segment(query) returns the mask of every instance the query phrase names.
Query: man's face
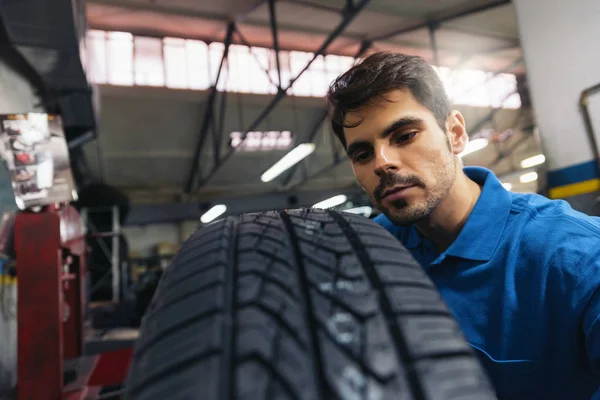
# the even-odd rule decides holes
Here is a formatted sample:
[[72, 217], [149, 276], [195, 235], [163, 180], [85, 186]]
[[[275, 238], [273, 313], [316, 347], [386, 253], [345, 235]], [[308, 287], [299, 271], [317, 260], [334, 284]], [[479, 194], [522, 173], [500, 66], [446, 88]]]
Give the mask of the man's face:
[[[344, 129], [348, 155], [352, 163], [355, 176], [378, 209], [397, 225], [408, 225], [428, 217], [449, 192], [456, 176], [457, 163], [455, 155], [462, 151], [461, 144], [464, 138], [458, 140], [451, 130], [446, 132], [440, 128], [432, 112], [417, 102], [409, 91], [394, 90], [386, 94], [385, 98], [346, 114], [345, 124], [353, 127]], [[464, 122], [459, 114], [459, 124]], [[450, 120], [456, 122], [455, 114]], [[460, 149], [454, 148], [456, 143]]]

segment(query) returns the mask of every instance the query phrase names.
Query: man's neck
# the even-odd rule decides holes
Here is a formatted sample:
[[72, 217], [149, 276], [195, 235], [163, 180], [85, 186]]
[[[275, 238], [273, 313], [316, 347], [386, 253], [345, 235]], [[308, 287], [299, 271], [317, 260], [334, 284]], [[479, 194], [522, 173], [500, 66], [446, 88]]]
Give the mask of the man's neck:
[[465, 175], [463, 171], [459, 170], [454, 183], [447, 196], [440, 203], [428, 218], [415, 224], [418, 231], [433, 242], [439, 252], [445, 251], [454, 241], [458, 236], [468, 218], [478, 199], [481, 192], [480, 186]]

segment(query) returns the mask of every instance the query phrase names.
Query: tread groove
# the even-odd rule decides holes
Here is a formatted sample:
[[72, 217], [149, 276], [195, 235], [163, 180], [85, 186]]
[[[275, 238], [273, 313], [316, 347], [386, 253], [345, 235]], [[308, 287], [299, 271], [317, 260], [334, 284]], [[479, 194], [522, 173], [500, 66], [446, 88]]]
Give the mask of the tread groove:
[[395, 317], [392, 304], [384, 289], [385, 287], [379, 276], [374, 268], [368, 268], [372, 263], [366, 249], [359, 236], [346, 219], [342, 216], [333, 211], [327, 210], [328, 214], [338, 223], [347, 236], [359, 260], [361, 265], [373, 288], [379, 291], [379, 300], [382, 312], [387, 316], [388, 326], [394, 347], [398, 358], [406, 368], [407, 381], [415, 397], [415, 400], [426, 400], [426, 394], [411, 358], [408, 344], [403, 336], [402, 331]]
[[267, 361], [259, 354], [255, 353], [251, 353], [237, 360], [240, 366], [246, 363], [251, 362], [255, 362], [259, 364], [264, 368], [268, 370], [269, 372], [293, 400], [301, 400], [297, 395], [294, 390], [291, 384]]
[[240, 303], [238, 311], [241, 311], [246, 308], [255, 307], [267, 314], [272, 318], [276, 320], [287, 332], [294, 341], [302, 350], [307, 351], [308, 349], [307, 347], [301, 340], [297, 335], [293, 327], [290, 326], [288, 322], [275, 311], [268, 307], [263, 304], [255, 302], [248, 302], [244, 303]]
[[224, 310], [223, 337], [223, 359], [221, 365], [221, 374], [220, 378], [221, 384], [219, 389], [220, 393], [220, 398], [233, 400], [236, 392], [235, 366], [236, 340], [237, 325], [236, 316], [236, 302], [238, 262], [237, 255], [239, 222], [234, 220], [233, 224], [230, 228], [231, 237], [229, 243], [229, 258], [230, 262], [226, 272], [227, 276], [223, 292], [224, 300]]
[[304, 305], [305, 316], [310, 334], [311, 341], [310, 350], [312, 352], [313, 370], [318, 387], [318, 396], [319, 400], [331, 398], [332, 391], [326, 381], [323, 369], [323, 360], [317, 330], [317, 322], [310, 293], [310, 287], [307, 273], [305, 269], [304, 261], [301, 250], [298, 243], [298, 237], [292, 220], [289, 214], [283, 211], [278, 214], [287, 230], [298, 275], [298, 282], [304, 295], [305, 300]]
[[[276, 366], [278, 365], [280, 356], [280, 352], [282, 333], [281, 329], [277, 329], [272, 344], [272, 348], [271, 346], [273, 357], [272, 355], [273, 362]], [[275, 380], [273, 375], [271, 375], [270, 380], [267, 386], [265, 396], [266, 400], [274, 400], [274, 384]], [[280, 312], [282, 315], [285, 311], [285, 304], [281, 308]]]
[[257, 276], [261, 279], [259, 289], [257, 295], [257, 299], [263, 298], [266, 285], [267, 281], [272, 281], [271, 283], [280, 288], [285, 292], [293, 295], [293, 292], [290, 291], [282, 284], [269, 276], [272, 270], [275, 263], [275, 258], [271, 258], [266, 266], [264, 274], [261, 274], [256, 271], [249, 271], [242, 274], [242, 276], [253, 275]]
[[265, 235], [268, 231], [274, 227], [273, 225], [260, 223], [257, 221], [253, 221], [253, 224], [262, 226], [260, 233], [250, 232], [244, 232], [239, 236], [244, 237], [256, 237], [257, 241], [254, 244], [254, 248], [258, 248], [261, 243], [265, 241], [270, 241], [278, 245], [284, 244], [276, 240]]
[[[338, 348], [342, 353], [356, 363], [360, 367], [362, 372], [367, 372], [366, 376], [367, 375], [374, 378], [378, 383], [384, 383], [388, 380], [382, 378], [371, 370], [363, 359], [357, 359], [348, 348], [340, 344], [333, 336], [329, 330], [325, 327], [321, 326], [321, 330], [326, 337], [330, 340], [332, 344]], [[365, 395], [363, 398], [367, 398]]]
[[339, 300], [339, 298], [334, 297], [331, 293], [320, 291], [314, 284], [310, 283], [310, 287], [319, 293], [323, 297], [331, 302], [330, 316], [334, 306], [339, 308], [347, 312], [352, 314], [354, 318], [355, 318], [361, 323], [363, 323], [369, 319], [372, 315], [366, 315], [357, 314], [356, 310], [353, 309]]
[[184, 357], [175, 365], [166, 371], [162, 371], [146, 376], [144, 380], [131, 388], [131, 395], [128, 397], [135, 397], [152, 383], [156, 381], [159, 377], [161, 381], [165, 381], [167, 378], [176, 374], [187, 367], [196, 364], [199, 359], [206, 359], [222, 353], [221, 349], [216, 349], [212, 348], [200, 354], [188, 354]]
[[185, 319], [159, 334], [147, 343], [141, 343], [142, 345], [137, 348], [134, 353], [136, 357], [142, 357], [146, 350], [162, 340], [173, 333], [184, 328], [188, 325], [218, 314], [222, 311], [220, 308], [216, 308], [209, 311], [204, 312], [190, 319]]
[[153, 311], [153, 315], [160, 311], [163, 311], [179, 303], [188, 298], [198, 294], [207, 289], [213, 288], [221, 285], [224, 283], [221, 281], [211, 281], [199, 287], [194, 291], [187, 292], [178, 296], [174, 296], [173, 298], [169, 299], [169, 302], [158, 305]]
[[195, 276], [219, 267], [223, 267], [223, 264], [219, 262], [210, 265], [202, 268], [200, 269], [192, 269], [192, 271], [186, 273], [181, 275], [182, 276], [177, 276], [176, 280], [171, 279], [170, 284], [172, 285], [176, 285], [183, 281], [187, 280], [194, 277]]
[[[280, 281], [268, 275], [269, 270], [274, 263], [270, 263], [267, 267], [267, 271], [265, 273], [261, 273], [257, 271], [246, 271], [240, 274], [239, 273], [239, 278], [250, 276], [255, 276], [259, 278], [266, 283], [270, 283], [278, 287], [282, 290], [295, 301], [301, 301], [292, 290]], [[258, 299], [262, 298], [263, 290], [263, 285], [261, 282], [261, 286], [257, 296]]]

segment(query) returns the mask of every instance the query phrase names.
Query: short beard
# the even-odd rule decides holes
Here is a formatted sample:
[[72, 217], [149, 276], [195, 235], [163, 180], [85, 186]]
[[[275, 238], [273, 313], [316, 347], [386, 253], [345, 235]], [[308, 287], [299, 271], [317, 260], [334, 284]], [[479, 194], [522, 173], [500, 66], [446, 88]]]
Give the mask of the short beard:
[[[436, 186], [431, 188], [427, 187], [420, 177], [413, 175], [407, 176], [403, 176], [393, 173], [388, 173], [382, 177], [380, 183], [375, 190], [373, 194], [373, 200], [377, 207], [394, 225], [401, 226], [406, 226], [414, 224], [427, 218], [431, 215], [442, 201], [449, 193], [454, 183], [456, 172], [456, 161], [453, 156], [452, 152], [449, 152], [450, 158], [440, 168], [436, 170]], [[405, 199], [401, 199], [392, 203], [390, 208], [383, 207], [381, 200], [383, 193], [388, 189], [398, 185], [412, 185], [422, 188], [426, 194], [426, 198], [423, 203], [410, 205]]]
[[378, 207], [395, 226], [407, 226], [412, 225], [425, 219], [430, 216], [445, 196], [434, 196], [427, 198], [425, 203], [416, 205], [409, 207], [408, 203], [403, 199], [397, 201], [392, 204], [391, 208], [385, 208], [379, 204]]

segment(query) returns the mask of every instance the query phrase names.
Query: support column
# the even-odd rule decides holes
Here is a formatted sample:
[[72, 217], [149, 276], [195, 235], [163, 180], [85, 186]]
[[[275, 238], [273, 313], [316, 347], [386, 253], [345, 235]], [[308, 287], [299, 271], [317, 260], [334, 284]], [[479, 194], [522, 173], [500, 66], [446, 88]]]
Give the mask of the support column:
[[[548, 195], [552, 198], [567, 199], [577, 210], [597, 214], [596, 206], [600, 188], [597, 147], [595, 143], [600, 135], [600, 89], [594, 93], [585, 90], [600, 84], [600, 50], [598, 41], [600, 37], [600, 0], [576, 0], [569, 2], [558, 0], [512, 0], [515, 6], [528, 77], [531, 98], [542, 140], [542, 145], [546, 158]], [[591, 125], [585, 122], [586, 110], [589, 114]]]

